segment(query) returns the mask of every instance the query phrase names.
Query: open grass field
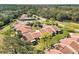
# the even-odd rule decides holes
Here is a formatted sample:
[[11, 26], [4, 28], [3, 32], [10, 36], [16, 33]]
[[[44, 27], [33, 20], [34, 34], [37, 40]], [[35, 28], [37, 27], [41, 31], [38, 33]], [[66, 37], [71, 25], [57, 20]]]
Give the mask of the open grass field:
[[69, 31], [70, 32], [77, 32], [78, 34], [79, 30], [79, 24], [74, 22], [62, 22], [56, 21], [58, 24], [58, 26], [65, 30]]

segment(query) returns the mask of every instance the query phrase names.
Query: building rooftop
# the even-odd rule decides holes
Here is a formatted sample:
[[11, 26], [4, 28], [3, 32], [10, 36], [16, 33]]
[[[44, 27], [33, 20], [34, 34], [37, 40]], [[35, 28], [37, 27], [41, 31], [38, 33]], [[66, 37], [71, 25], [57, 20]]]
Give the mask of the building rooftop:
[[79, 42], [75, 41], [71, 43], [70, 46], [78, 52], [79, 52]]
[[42, 34], [47, 33], [49, 32], [45, 29], [47, 28], [43, 28], [41, 29], [40, 30], [40, 31]]
[[41, 32], [38, 30], [36, 30], [36, 31], [32, 33], [33, 38], [37, 38], [41, 37]]
[[32, 32], [32, 30], [31, 29], [27, 29], [23, 27], [22, 26], [19, 30], [22, 32], [20, 33], [25, 33]]
[[47, 54], [62, 54], [62, 52], [56, 49], [50, 49], [45, 52]]
[[30, 42], [34, 39], [31, 33], [30, 32], [28, 33], [23, 33], [23, 37], [28, 41]]
[[79, 39], [79, 34], [75, 33], [69, 33], [70, 37], [74, 38]]
[[[26, 39], [29, 40], [35, 39], [40, 37], [45, 34], [45, 35], [49, 33], [50, 34], [51, 32], [51, 34], [55, 32], [56, 34], [57, 28], [56, 31], [54, 27], [53, 29], [53, 27], [48, 25], [44, 25], [43, 28], [42, 28], [39, 30], [33, 31], [31, 26], [28, 26], [22, 23], [18, 20], [17, 21], [14, 26], [15, 29], [20, 31], [21, 32], [23, 36], [25, 36]], [[25, 35], [29, 35], [30, 37], [29, 38]], [[29, 33], [30, 31], [30, 35]], [[25, 15], [25, 14], [24, 13], [24, 15]], [[32, 37], [31, 38], [31, 36], [32, 36]]]
[[64, 54], [75, 54], [79, 53], [70, 46], [68, 45], [66, 46], [61, 50], [60, 51]]
[[53, 33], [54, 32], [51, 27], [47, 27], [46, 29], [48, 33]]
[[33, 19], [35, 18], [30, 17], [29, 18], [27, 14], [22, 14], [20, 18], [21, 20], [25, 20], [26, 18], [26, 20]]
[[62, 39], [60, 42], [60, 43], [65, 45], [69, 45], [74, 41], [73, 38], [64, 38], [66, 39]]

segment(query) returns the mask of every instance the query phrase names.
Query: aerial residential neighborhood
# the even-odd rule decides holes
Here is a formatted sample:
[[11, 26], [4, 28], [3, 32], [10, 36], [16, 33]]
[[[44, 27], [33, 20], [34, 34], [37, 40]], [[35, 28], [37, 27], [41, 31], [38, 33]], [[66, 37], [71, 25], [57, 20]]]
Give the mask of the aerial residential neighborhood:
[[0, 53], [4, 54], [8, 53], [6, 54], [79, 54], [79, 6], [75, 6], [59, 5], [61, 6], [55, 5], [45, 5], [41, 6], [39, 5], [35, 6], [29, 5], [0, 5], [1, 6], [0, 9]]
[[[53, 35], [53, 34], [61, 33], [61, 30], [57, 26], [49, 26], [49, 25], [41, 24], [42, 26], [40, 30], [36, 30], [34, 31], [32, 30], [31, 26], [28, 26], [26, 24], [21, 23], [21, 21], [18, 20], [17, 22], [15, 23], [14, 28], [16, 31], [20, 31], [24, 39], [25, 39], [25, 41], [27, 41], [33, 43], [34, 45], [35, 43], [40, 37], [43, 36], [44, 33], [48, 33]], [[78, 43], [78, 40], [79, 40], [79, 35], [74, 33], [69, 33], [69, 37], [68, 38], [65, 38], [60, 40], [60, 43], [58, 43], [53, 46], [53, 48], [48, 48], [48, 49], [47, 48], [45, 52], [46, 54], [78, 54], [79, 53], [79, 43]], [[28, 22], [29, 20], [31, 20], [31, 19], [28, 18], [27, 16], [24, 17], [25, 21], [27, 21]], [[24, 13], [21, 17], [23, 17], [23, 15], [25, 15]], [[32, 19], [32, 20], [35, 20], [35, 19]], [[26, 18], [25, 17], [26, 17]], [[23, 18], [22, 18], [23, 19]], [[27, 19], [28, 19], [28, 20]]]
[[[26, 40], [31, 42], [35, 41], [35, 39], [40, 38], [44, 33], [54, 34], [55, 33], [55, 34], [61, 31], [59, 28], [57, 28], [56, 26], [49, 26], [49, 25], [41, 24], [41, 29], [40, 30], [36, 30], [34, 31], [32, 29], [31, 26], [28, 26], [26, 24], [23, 24], [23, 21], [22, 21], [22, 24], [21, 21], [18, 20], [18, 21], [16, 21], [15, 25], [13, 25], [14, 29], [17, 31], [20, 31], [23, 37], [25, 38]], [[29, 20], [32, 20], [27, 18], [27, 16], [26, 16], [26, 20], [28, 22]], [[23, 16], [24, 14], [21, 17]], [[25, 19], [25, 16], [24, 19]], [[27, 19], [28, 19], [28, 20]], [[24, 21], [25, 22], [25, 21]], [[40, 25], [40, 24], [39, 24]], [[40, 26], [39, 27], [40, 27]]]

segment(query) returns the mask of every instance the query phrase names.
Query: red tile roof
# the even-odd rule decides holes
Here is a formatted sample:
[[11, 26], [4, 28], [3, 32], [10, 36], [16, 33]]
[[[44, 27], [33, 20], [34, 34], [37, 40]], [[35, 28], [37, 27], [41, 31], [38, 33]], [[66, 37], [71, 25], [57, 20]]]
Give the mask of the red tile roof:
[[31, 29], [27, 29], [23, 27], [21, 28], [20, 29], [21, 33], [26, 33], [31, 32]]
[[38, 30], [36, 30], [36, 31], [32, 33], [33, 38], [39, 38], [41, 36], [41, 32]]
[[79, 52], [79, 42], [75, 41], [71, 43], [70, 46], [74, 49]]
[[56, 30], [52, 27], [50, 27], [55, 34], [56, 32]]
[[16, 24], [15, 24], [14, 28], [19, 29], [22, 25], [18, 23]]
[[[54, 32], [56, 33], [56, 30], [52, 26], [46, 25], [44, 26], [44, 28], [42, 28], [41, 30], [35, 31], [33, 32], [31, 26], [27, 26], [27, 25], [21, 23], [20, 21], [17, 21], [16, 24], [14, 25], [14, 27], [16, 30], [19, 30], [22, 33], [23, 36], [25, 36], [25, 38], [27, 38], [29, 40], [29, 39], [35, 39], [35, 38], [38, 38], [44, 34], [46, 34], [46, 33], [53, 33]], [[30, 32], [30, 34], [28, 34]], [[26, 35], [27, 35], [27, 36]], [[29, 36], [28, 35], [29, 35]], [[28, 37], [27, 36], [28, 36]], [[29, 37], [29, 38], [28, 38]]]
[[54, 33], [55, 32], [56, 34], [56, 31], [53, 27], [49, 26], [43, 28], [39, 31], [42, 33]]
[[43, 29], [44, 28], [48, 29], [49, 32], [55, 32], [55, 34], [57, 30], [54, 25], [53, 27], [48, 25], [43, 25]]
[[67, 38], [62, 40], [61, 39], [61, 43], [65, 45], [69, 45], [74, 41], [73, 38]]
[[25, 33], [24, 32], [23, 37], [26, 37], [24, 38], [28, 40], [26, 41], [30, 41], [30, 42], [34, 39], [31, 33], [29, 32], [30, 33]]
[[75, 40], [72, 38], [64, 38], [66, 39], [62, 39], [58, 45], [57, 49], [66, 54], [67, 52], [67, 54], [70, 53], [68, 54], [73, 53], [78, 53], [79, 51], [79, 43]]
[[67, 38], [63, 39], [60, 41], [59, 46], [63, 48], [64, 47], [71, 44], [71, 43], [75, 41], [73, 38]]
[[46, 29], [48, 33], [53, 33], [53, 32], [52, 28], [48, 27]]
[[39, 31], [43, 34], [44, 33], [48, 33], [46, 29], [47, 28], [43, 28]]
[[21, 19], [27, 19], [28, 15], [27, 17], [27, 14], [22, 14], [20, 18]]
[[68, 45], [66, 46], [61, 50], [60, 51], [65, 54], [70, 54], [79, 53], [70, 46]]
[[61, 43], [60, 42], [56, 48], [59, 50], [62, 50], [66, 45]]
[[23, 27], [27, 29], [31, 29], [31, 27], [20, 23], [17, 24], [16, 23], [14, 27], [17, 28]]
[[21, 31], [23, 33], [27, 32], [31, 32], [31, 27], [29, 26], [27, 26], [23, 24], [18, 22], [18, 23], [15, 24], [14, 28], [17, 30]]
[[75, 33], [69, 33], [70, 37], [74, 38], [79, 39], [79, 34]]
[[62, 52], [56, 49], [50, 49], [46, 51], [46, 54], [62, 54]]

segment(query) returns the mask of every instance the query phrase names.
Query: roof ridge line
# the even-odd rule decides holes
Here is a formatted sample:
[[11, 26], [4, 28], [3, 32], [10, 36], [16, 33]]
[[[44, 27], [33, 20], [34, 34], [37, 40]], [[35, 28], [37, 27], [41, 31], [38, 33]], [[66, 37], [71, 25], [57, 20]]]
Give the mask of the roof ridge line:
[[78, 54], [78, 52], [73, 48], [69, 45], [67, 45], [68, 49], [69, 47], [71, 51], [72, 50], [75, 54]]

